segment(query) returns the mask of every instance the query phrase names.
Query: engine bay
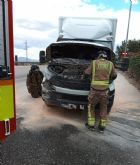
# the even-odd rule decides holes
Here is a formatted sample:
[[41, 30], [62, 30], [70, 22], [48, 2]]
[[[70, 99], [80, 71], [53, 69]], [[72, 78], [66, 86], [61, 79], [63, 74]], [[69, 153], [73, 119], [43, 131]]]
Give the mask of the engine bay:
[[61, 77], [65, 79], [69, 79], [82, 80], [84, 77], [84, 71], [90, 64], [90, 60], [76, 59], [67, 58], [63, 59], [56, 59], [49, 63], [51, 64], [48, 65], [48, 69], [49, 71], [54, 73], [55, 74], [60, 76], [58, 77]]

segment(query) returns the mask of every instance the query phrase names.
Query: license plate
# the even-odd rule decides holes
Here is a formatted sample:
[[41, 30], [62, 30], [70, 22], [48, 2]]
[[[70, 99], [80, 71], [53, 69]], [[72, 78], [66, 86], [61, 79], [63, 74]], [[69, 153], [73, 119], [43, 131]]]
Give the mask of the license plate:
[[84, 105], [80, 105], [70, 104], [62, 104], [62, 107], [69, 109], [79, 109], [84, 110], [85, 108], [85, 106]]

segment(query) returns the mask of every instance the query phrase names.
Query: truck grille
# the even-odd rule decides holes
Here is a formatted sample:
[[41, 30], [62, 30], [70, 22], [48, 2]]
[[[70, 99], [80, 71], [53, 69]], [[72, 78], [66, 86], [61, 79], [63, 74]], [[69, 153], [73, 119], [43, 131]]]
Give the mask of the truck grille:
[[90, 83], [88, 81], [84, 80], [72, 80], [60, 79], [56, 78], [58, 79], [55, 78], [52, 78], [51, 81], [52, 85], [58, 86], [64, 88], [74, 89], [79, 90], [89, 90], [90, 88]]

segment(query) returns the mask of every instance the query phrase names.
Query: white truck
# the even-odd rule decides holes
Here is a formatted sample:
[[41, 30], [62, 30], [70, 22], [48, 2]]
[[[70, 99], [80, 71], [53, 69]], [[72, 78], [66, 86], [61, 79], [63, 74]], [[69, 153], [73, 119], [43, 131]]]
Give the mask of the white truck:
[[70, 39], [68, 40], [73, 40], [77, 39], [83, 41], [89, 41], [101, 44], [108, 47], [113, 50], [114, 50], [115, 38], [117, 23], [117, 19], [109, 18], [94, 18], [72, 17], [60, 17], [59, 20], [59, 40], [65, 40]]
[[[98, 55], [97, 54], [98, 50], [103, 50], [107, 52], [108, 56], [108, 60], [113, 62], [115, 59], [115, 55], [113, 51], [114, 47], [117, 22], [117, 19], [103, 18], [91, 18], [69, 17], [59, 17], [59, 34], [58, 38], [56, 42], [50, 44], [46, 49], [46, 55], [49, 61], [45, 74], [45, 77], [43, 83], [42, 98], [47, 105], [54, 105], [62, 107], [69, 109], [83, 109], [81, 110], [87, 109], [87, 97], [89, 92], [90, 86], [90, 77], [83, 78], [83, 73], [92, 60], [96, 59]], [[109, 86], [108, 112], [110, 111], [113, 104], [115, 92], [115, 87], [112, 81]]]

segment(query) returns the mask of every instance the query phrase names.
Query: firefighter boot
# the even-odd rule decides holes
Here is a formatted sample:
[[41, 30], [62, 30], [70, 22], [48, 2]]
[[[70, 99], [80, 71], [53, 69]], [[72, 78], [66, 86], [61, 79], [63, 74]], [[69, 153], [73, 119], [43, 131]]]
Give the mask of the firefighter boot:
[[105, 119], [101, 119], [100, 123], [98, 127], [98, 128], [100, 132], [104, 132], [105, 129], [107, 124], [107, 120]]
[[95, 130], [95, 126], [94, 125], [92, 126], [89, 125], [87, 121], [85, 124], [85, 125], [89, 130], [94, 131]]
[[93, 117], [88, 117], [88, 122], [85, 124], [88, 129], [92, 131], [96, 130], [95, 129], [95, 118]]
[[95, 130], [95, 118], [93, 112], [93, 110], [91, 108], [91, 104], [89, 104], [88, 107], [88, 120], [86, 124], [85, 124], [88, 129], [92, 131]]

